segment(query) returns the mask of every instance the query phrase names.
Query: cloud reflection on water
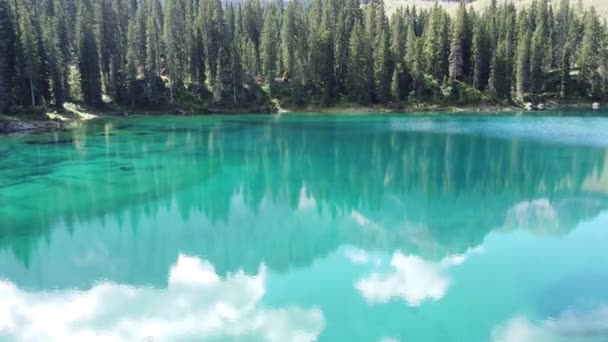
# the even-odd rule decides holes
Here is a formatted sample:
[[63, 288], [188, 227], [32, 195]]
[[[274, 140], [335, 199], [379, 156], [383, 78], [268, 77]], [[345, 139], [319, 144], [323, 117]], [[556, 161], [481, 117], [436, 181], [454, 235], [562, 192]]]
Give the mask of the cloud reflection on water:
[[0, 281], [0, 340], [4, 338], [17, 341], [136, 341], [144, 339], [159, 341], [175, 341], [197, 339], [226, 339], [280, 341], [308, 341], [316, 339], [325, 326], [323, 313], [318, 308], [302, 308], [295, 306], [276, 308], [263, 307], [262, 300], [265, 294], [266, 267], [261, 265], [257, 275], [250, 276], [240, 271], [221, 278], [211, 263], [195, 257], [180, 255], [170, 270], [167, 289], [141, 288], [109, 282], [101, 283], [86, 291], [64, 290], [41, 292], [29, 292], [20, 289], [10, 281]]
[[565, 310], [557, 317], [548, 319], [538, 322], [533, 322], [524, 316], [515, 316], [507, 322], [499, 325], [492, 330], [492, 337], [494, 342], [551, 342], [582, 341], [587, 342], [604, 341], [608, 341], [608, 306], [600, 306], [591, 310], [581, 311]]
[[448, 256], [437, 262], [429, 261], [415, 255], [406, 255], [399, 251], [394, 253], [390, 263], [392, 270], [387, 273], [375, 272], [355, 282], [355, 286], [369, 303], [385, 303], [399, 297], [406, 301], [410, 306], [420, 306], [425, 300], [438, 300], [444, 297], [451, 284], [451, 280], [448, 273], [451, 268], [463, 263], [473, 254], [482, 252], [481, 247], [469, 249], [465, 254]]

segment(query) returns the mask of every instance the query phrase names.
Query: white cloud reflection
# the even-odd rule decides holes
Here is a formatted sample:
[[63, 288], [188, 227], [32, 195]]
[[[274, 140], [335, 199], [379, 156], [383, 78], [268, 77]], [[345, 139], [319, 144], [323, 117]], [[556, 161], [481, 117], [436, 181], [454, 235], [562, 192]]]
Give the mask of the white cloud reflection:
[[582, 341], [587, 342], [604, 341], [608, 341], [608, 306], [602, 306], [592, 310], [578, 312], [570, 310], [563, 311], [558, 317], [538, 322], [532, 322], [524, 316], [517, 316], [505, 323], [494, 328], [492, 332], [492, 337], [494, 342], [555, 342]]
[[300, 190], [299, 196], [298, 207], [300, 209], [316, 208], [317, 204], [316, 199], [310, 194], [305, 186], [303, 186]]
[[549, 200], [544, 198], [534, 200], [521, 202], [510, 208], [507, 212], [505, 223], [505, 228], [536, 227], [543, 227], [552, 231], [559, 230], [559, 216], [557, 210]]
[[265, 292], [266, 268], [261, 266], [257, 275], [250, 276], [240, 272], [221, 278], [209, 262], [194, 257], [180, 256], [175, 265], [170, 269], [167, 289], [141, 288], [111, 283], [102, 283], [86, 291], [62, 290], [47, 292], [30, 292], [20, 289], [9, 281], [0, 281], [0, 339], [21, 341], [140, 341], [145, 339], [157, 341], [175, 341], [197, 339], [224, 339], [279, 341], [310, 341], [317, 338], [324, 326], [324, 317], [320, 310], [313, 308], [305, 309], [297, 307], [267, 308], [260, 304]]
[[470, 249], [465, 254], [449, 256], [438, 262], [428, 261], [416, 255], [406, 255], [399, 252], [394, 253], [390, 263], [392, 270], [388, 273], [374, 272], [368, 276], [357, 281], [355, 286], [369, 303], [385, 303], [396, 297], [402, 298], [411, 306], [419, 306], [426, 300], [438, 300], [444, 297], [451, 283], [448, 273], [449, 269], [462, 263], [472, 254], [481, 252], [481, 247]]

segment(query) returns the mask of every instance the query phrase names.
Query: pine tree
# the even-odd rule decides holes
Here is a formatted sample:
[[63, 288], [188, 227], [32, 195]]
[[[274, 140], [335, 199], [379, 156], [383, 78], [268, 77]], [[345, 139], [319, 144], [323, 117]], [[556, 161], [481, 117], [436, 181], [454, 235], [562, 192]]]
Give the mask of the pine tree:
[[354, 100], [364, 104], [369, 103], [370, 99], [370, 93], [368, 85], [370, 81], [368, 77], [370, 66], [368, 62], [368, 44], [364, 29], [359, 21], [356, 21], [351, 35], [349, 47], [349, 66], [347, 87], [350, 97]]
[[15, 56], [14, 52], [15, 48], [15, 43], [17, 39], [15, 29], [16, 31], [16, 25], [12, 9], [10, 7], [8, 1], [0, 1], [0, 113], [4, 113], [8, 111], [12, 103], [11, 91], [13, 88], [13, 82], [15, 67]]
[[125, 68], [126, 81], [127, 85], [127, 98], [132, 106], [134, 106], [136, 101], [137, 91], [136, 92], [138, 73], [138, 64], [139, 60], [138, 55], [138, 44], [137, 40], [138, 38], [138, 23], [136, 18], [131, 18], [128, 28], [128, 34], [127, 53], [126, 57], [127, 61]]
[[162, 73], [162, 62], [161, 57], [164, 50], [163, 38], [164, 26], [163, 27], [164, 21], [162, 7], [159, 0], [150, 0], [148, 8], [148, 12], [146, 24], [146, 64], [145, 68], [149, 74], [149, 79], [153, 76], [160, 77]]
[[545, 42], [546, 36], [546, 0], [540, 0], [539, 6], [537, 6], [537, 11], [535, 20], [536, 26], [532, 36], [530, 48], [530, 92], [535, 95], [539, 94], [542, 90], [544, 82], [544, 72], [543, 68], [544, 62], [544, 58], [546, 54], [546, 46]]
[[422, 53], [426, 62], [425, 69], [425, 73], [432, 76], [437, 80], [442, 80], [447, 73], [448, 65], [448, 35], [449, 17], [439, 5], [435, 5], [430, 14], [429, 19], [425, 27], [423, 49]]
[[584, 14], [584, 26], [583, 37], [579, 53], [578, 61], [580, 69], [579, 79], [582, 87], [583, 95], [597, 100], [601, 95], [601, 81], [598, 71], [600, 63], [601, 32], [601, 27], [595, 10], [592, 8]]
[[[237, 29], [235, 20], [234, 7], [230, 3], [225, 13], [225, 22], [226, 28], [223, 40], [224, 44], [227, 45], [230, 53], [230, 58], [229, 65], [225, 68], [230, 78], [227, 84], [224, 84], [224, 88], [229, 89], [229, 94], [233, 105], [238, 105], [242, 102], [243, 96], [243, 77], [244, 71], [241, 62], [241, 46], [239, 46], [238, 42], [243, 41], [239, 35], [245, 35], [244, 31]], [[253, 41], [249, 39], [249, 45], [253, 46]]]
[[464, 2], [461, 2], [458, 11], [452, 32], [449, 60], [449, 75], [451, 79], [462, 80], [465, 76], [469, 74], [469, 69], [471, 54], [471, 44], [470, 40], [471, 36], [467, 11]]
[[218, 58], [216, 76], [215, 78], [213, 91], [214, 95], [214, 101], [219, 104], [226, 103], [229, 98], [230, 98], [232, 87], [231, 83], [233, 79], [232, 70], [232, 62], [229, 49], [227, 46], [221, 45]]
[[204, 52], [206, 64], [206, 69], [210, 85], [213, 86], [217, 72], [218, 56], [220, 47], [222, 43], [222, 37], [224, 25], [224, 17], [223, 8], [220, 0], [200, 0], [199, 5], [199, 28], [202, 32], [204, 47]]
[[61, 109], [66, 98], [66, 90], [67, 82], [65, 82], [65, 78], [66, 70], [65, 70], [63, 53], [60, 46], [61, 39], [58, 32], [58, 25], [54, 22], [58, 19], [54, 18], [49, 21], [46, 31], [45, 44], [48, 49], [48, 68], [50, 72], [50, 76], [53, 99], [56, 108]]
[[491, 96], [496, 99], [508, 99], [510, 92], [510, 85], [509, 81], [510, 77], [508, 70], [507, 43], [503, 40], [498, 44], [495, 55], [492, 57], [490, 76], [488, 84], [488, 90]]
[[29, 105], [36, 106], [36, 100], [38, 96], [38, 85], [40, 74], [41, 65], [38, 47], [39, 42], [38, 38], [35, 34], [34, 23], [35, 19], [29, 8], [24, 4], [19, 7], [20, 14], [19, 15], [20, 19], [19, 26], [21, 34], [21, 46], [23, 50], [24, 64], [23, 76], [25, 80], [27, 80], [30, 97]]
[[327, 104], [332, 101], [335, 87], [334, 68], [334, 49], [333, 37], [330, 22], [330, 16], [329, 7], [326, 6], [322, 12], [322, 20], [313, 30], [309, 36], [309, 43], [310, 45], [308, 63], [309, 67], [309, 76], [314, 85], [319, 87], [323, 98], [323, 102]]
[[489, 55], [488, 47], [489, 43], [486, 29], [482, 23], [476, 22], [473, 29], [472, 50], [472, 83], [473, 87], [479, 90], [484, 90], [486, 86], [489, 75], [489, 65], [488, 61]]
[[81, 0], [79, 5], [77, 25], [78, 49], [78, 63], [81, 80], [81, 88], [83, 99], [86, 104], [97, 105], [101, 104], [101, 86], [98, 49], [95, 37], [91, 29], [90, 21], [92, 17], [92, 10], [89, 0]]
[[297, 0], [289, 2], [283, 16], [281, 35], [281, 42], [283, 62], [284, 72], [284, 77], [289, 78], [295, 74], [296, 64], [297, 45], [298, 43], [298, 28], [297, 19], [298, 4]]
[[145, 91], [146, 101], [151, 103], [158, 104], [163, 102], [166, 88], [161, 76], [166, 63], [163, 62], [164, 50], [164, 16], [160, 0], [148, 0], [148, 4], [146, 7], [147, 16], [145, 26], [146, 60], [145, 64], [146, 78]]
[[242, 24], [242, 30], [238, 36], [239, 40], [243, 41], [247, 48], [242, 51], [242, 59], [247, 67], [247, 72], [249, 76], [254, 77], [261, 74], [260, 49], [261, 43], [261, 38], [264, 22], [264, 14], [260, 0], [246, 0], [243, 5]]
[[186, 0], [168, 0], [166, 3], [166, 8], [164, 28], [164, 34], [166, 46], [167, 65], [170, 83], [170, 99], [171, 103], [175, 103], [175, 96], [178, 89], [178, 85], [181, 85], [184, 79], [188, 59], [186, 39], [188, 33], [186, 23]]
[[367, 74], [369, 92], [371, 101], [375, 101], [377, 97], [375, 91], [375, 77], [374, 73], [376, 64], [374, 59], [375, 57], [375, 47], [377, 39], [377, 31], [376, 27], [377, 23], [376, 18], [377, 17], [376, 13], [377, 7], [372, 0], [365, 9], [365, 14], [364, 27], [366, 36], [367, 52], [367, 62], [370, 67], [365, 70], [369, 73]]
[[[134, 55], [137, 72], [141, 72], [142, 76], [148, 74], [146, 67], [147, 55], [147, 23], [148, 1], [142, 0], [138, 4], [134, 14], [134, 23], [129, 22], [129, 25], [134, 27], [129, 29], [134, 30], [132, 39], [134, 42], [129, 43], [129, 30], [127, 33], [127, 49], [131, 48]], [[129, 45], [136, 45], [132, 47]]]
[[415, 29], [413, 24], [410, 20], [407, 31], [406, 48], [405, 67], [410, 71], [412, 80], [412, 85], [415, 91], [415, 97], [419, 96], [421, 92], [422, 80], [422, 69], [419, 42], [418, 38], [416, 36]]
[[521, 11], [519, 18], [519, 31], [517, 54], [517, 61], [516, 84], [517, 93], [520, 100], [523, 100], [526, 93], [528, 92], [530, 84], [530, 59], [531, 37], [528, 24], [528, 19], [525, 11]]
[[350, 37], [354, 22], [359, 11], [360, 13], [358, 0], [345, 0], [345, 4], [339, 11], [338, 18], [335, 30], [335, 77], [337, 92], [342, 92], [346, 91], [348, 69]]
[[407, 35], [405, 20], [402, 8], [400, 8], [391, 16], [390, 23], [390, 46], [391, 58], [394, 63], [402, 62], [405, 56], [405, 51], [406, 33]]
[[264, 17], [264, 23], [261, 38], [261, 51], [262, 67], [263, 73], [267, 80], [271, 80], [277, 75], [278, 67], [278, 55], [280, 47], [278, 43], [280, 34], [279, 27], [280, 29], [276, 3], [275, 5], [274, 3], [269, 5], [266, 9]]
[[388, 102], [390, 95], [390, 85], [392, 73], [390, 71], [390, 59], [389, 40], [388, 21], [385, 15], [384, 8], [384, 4], [383, 0], [378, 1], [375, 20], [376, 33], [373, 47], [374, 53], [373, 57], [374, 63], [374, 72], [375, 94], [379, 103], [384, 103]]
[[116, 11], [111, 0], [100, 0], [98, 12], [97, 27], [97, 40], [99, 43], [99, 48], [100, 68], [102, 76], [102, 82], [105, 93], [111, 97], [114, 101], [119, 101], [123, 91], [122, 87], [123, 85], [122, 71], [124, 60], [121, 41], [121, 31], [120, 12]]

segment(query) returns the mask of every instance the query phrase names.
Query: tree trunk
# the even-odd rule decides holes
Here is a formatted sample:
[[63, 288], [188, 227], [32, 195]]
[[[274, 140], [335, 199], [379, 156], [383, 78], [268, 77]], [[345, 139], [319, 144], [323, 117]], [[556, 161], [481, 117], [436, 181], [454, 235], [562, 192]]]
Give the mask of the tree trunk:
[[36, 107], [35, 96], [34, 90], [32, 77], [30, 77], [29, 80], [30, 85], [31, 99], [32, 107]]

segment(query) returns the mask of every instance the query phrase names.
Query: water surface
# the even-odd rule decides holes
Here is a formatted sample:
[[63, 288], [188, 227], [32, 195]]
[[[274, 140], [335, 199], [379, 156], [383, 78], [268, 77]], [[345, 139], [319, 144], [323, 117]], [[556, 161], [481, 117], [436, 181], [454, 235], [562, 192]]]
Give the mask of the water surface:
[[284, 116], [144, 117], [90, 121], [74, 131], [0, 137], [0, 341], [487, 341], [608, 341], [608, 119], [594, 116], [416, 116], [382, 115], [328, 116], [302, 114]]

